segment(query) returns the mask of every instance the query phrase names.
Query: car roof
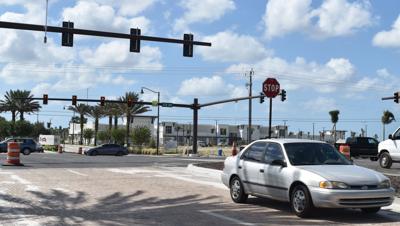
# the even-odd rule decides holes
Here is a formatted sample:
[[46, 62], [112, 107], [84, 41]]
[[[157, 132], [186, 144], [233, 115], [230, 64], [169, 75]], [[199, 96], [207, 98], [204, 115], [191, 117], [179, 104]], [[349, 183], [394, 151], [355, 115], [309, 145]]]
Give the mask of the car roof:
[[326, 143], [326, 142], [315, 140], [306, 139], [302, 139], [284, 138], [279, 138], [275, 139], [263, 139], [257, 140], [254, 142], [258, 141], [275, 142], [282, 144], [291, 143]]

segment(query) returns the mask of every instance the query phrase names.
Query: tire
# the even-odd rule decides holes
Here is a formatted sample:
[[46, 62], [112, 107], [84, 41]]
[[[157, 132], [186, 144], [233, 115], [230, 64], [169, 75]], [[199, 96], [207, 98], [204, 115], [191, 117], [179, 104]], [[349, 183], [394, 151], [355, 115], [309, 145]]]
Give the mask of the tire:
[[297, 185], [292, 191], [290, 197], [290, 205], [292, 210], [298, 217], [305, 218], [311, 216], [311, 214], [314, 208], [312, 201], [311, 196], [306, 186], [302, 185]]
[[94, 156], [95, 156], [99, 153], [95, 150], [93, 151], [92, 151], [91, 155]]
[[22, 150], [22, 154], [27, 155], [29, 155], [31, 153], [30, 149], [26, 148]]
[[366, 214], [373, 214], [378, 212], [381, 208], [382, 207], [373, 207], [369, 208], [361, 208], [361, 211]]
[[391, 168], [392, 164], [392, 159], [389, 153], [385, 152], [384, 152], [380, 155], [379, 159], [379, 163], [382, 168], [387, 168], [387, 169]]
[[245, 194], [243, 185], [239, 177], [236, 176], [232, 178], [230, 182], [230, 193], [232, 200], [236, 203], [245, 203], [249, 195]]

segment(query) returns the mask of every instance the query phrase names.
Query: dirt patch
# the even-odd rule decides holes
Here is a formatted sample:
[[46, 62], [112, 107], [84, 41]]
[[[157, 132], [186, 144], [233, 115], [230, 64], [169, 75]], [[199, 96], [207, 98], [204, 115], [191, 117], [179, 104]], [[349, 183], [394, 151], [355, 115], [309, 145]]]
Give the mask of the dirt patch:
[[[223, 170], [224, 163], [222, 162], [206, 162], [202, 163], [194, 164], [197, 166], [207, 168], [219, 170]], [[394, 176], [386, 175], [391, 181], [392, 187], [395, 188], [397, 197], [400, 197], [400, 177]]]

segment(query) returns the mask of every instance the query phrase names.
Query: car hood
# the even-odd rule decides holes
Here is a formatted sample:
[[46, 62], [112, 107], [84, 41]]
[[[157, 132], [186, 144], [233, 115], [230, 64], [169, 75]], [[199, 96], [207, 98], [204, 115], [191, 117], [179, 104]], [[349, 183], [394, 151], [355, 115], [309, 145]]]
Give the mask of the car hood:
[[388, 179], [384, 175], [378, 172], [362, 167], [354, 165], [314, 165], [312, 166], [296, 166], [301, 169], [308, 171], [318, 175], [330, 181], [338, 181], [343, 182], [350, 185], [370, 185], [377, 184], [386, 179]]

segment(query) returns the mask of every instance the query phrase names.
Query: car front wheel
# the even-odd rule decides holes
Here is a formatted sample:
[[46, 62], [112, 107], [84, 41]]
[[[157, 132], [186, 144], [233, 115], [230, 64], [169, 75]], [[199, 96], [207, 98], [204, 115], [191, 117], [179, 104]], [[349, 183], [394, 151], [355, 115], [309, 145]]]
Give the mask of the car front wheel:
[[98, 154], [97, 151], [92, 151], [91, 155], [94, 156], [96, 156]]
[[373, 207], [371, 208], [363, 208], [361, 209], [363, 213], [369, 214], [373, 214], [378, 212], [381, 208], [382, 207]]
[[312, 200], [308, 190], [306, 186], [302, 185], [297, 185], [293, 190], [291, 194], [291, 197], [290, 202], [291, 208], [295, 213], [298, 216], [303, 218], [311, 215], [313, 208]]
[[386, 152], [384, 152], [380, 155], [379, 162], [381, 167], [383, 168], [387, 168], [387, 169], [391, 168], [392, 164], [392, 160], [390, 154]]
[[230, 193], [232, 200], [236, 203], [245, 203], [248, 197], [248, 196], [244, 191], [243, 185], [239, 177], [233, 177], [230, 183]]
[[24, 155], [28, 155], [32, 152], [27, 148], [26, 148], [22, 150], [22, 152]]

